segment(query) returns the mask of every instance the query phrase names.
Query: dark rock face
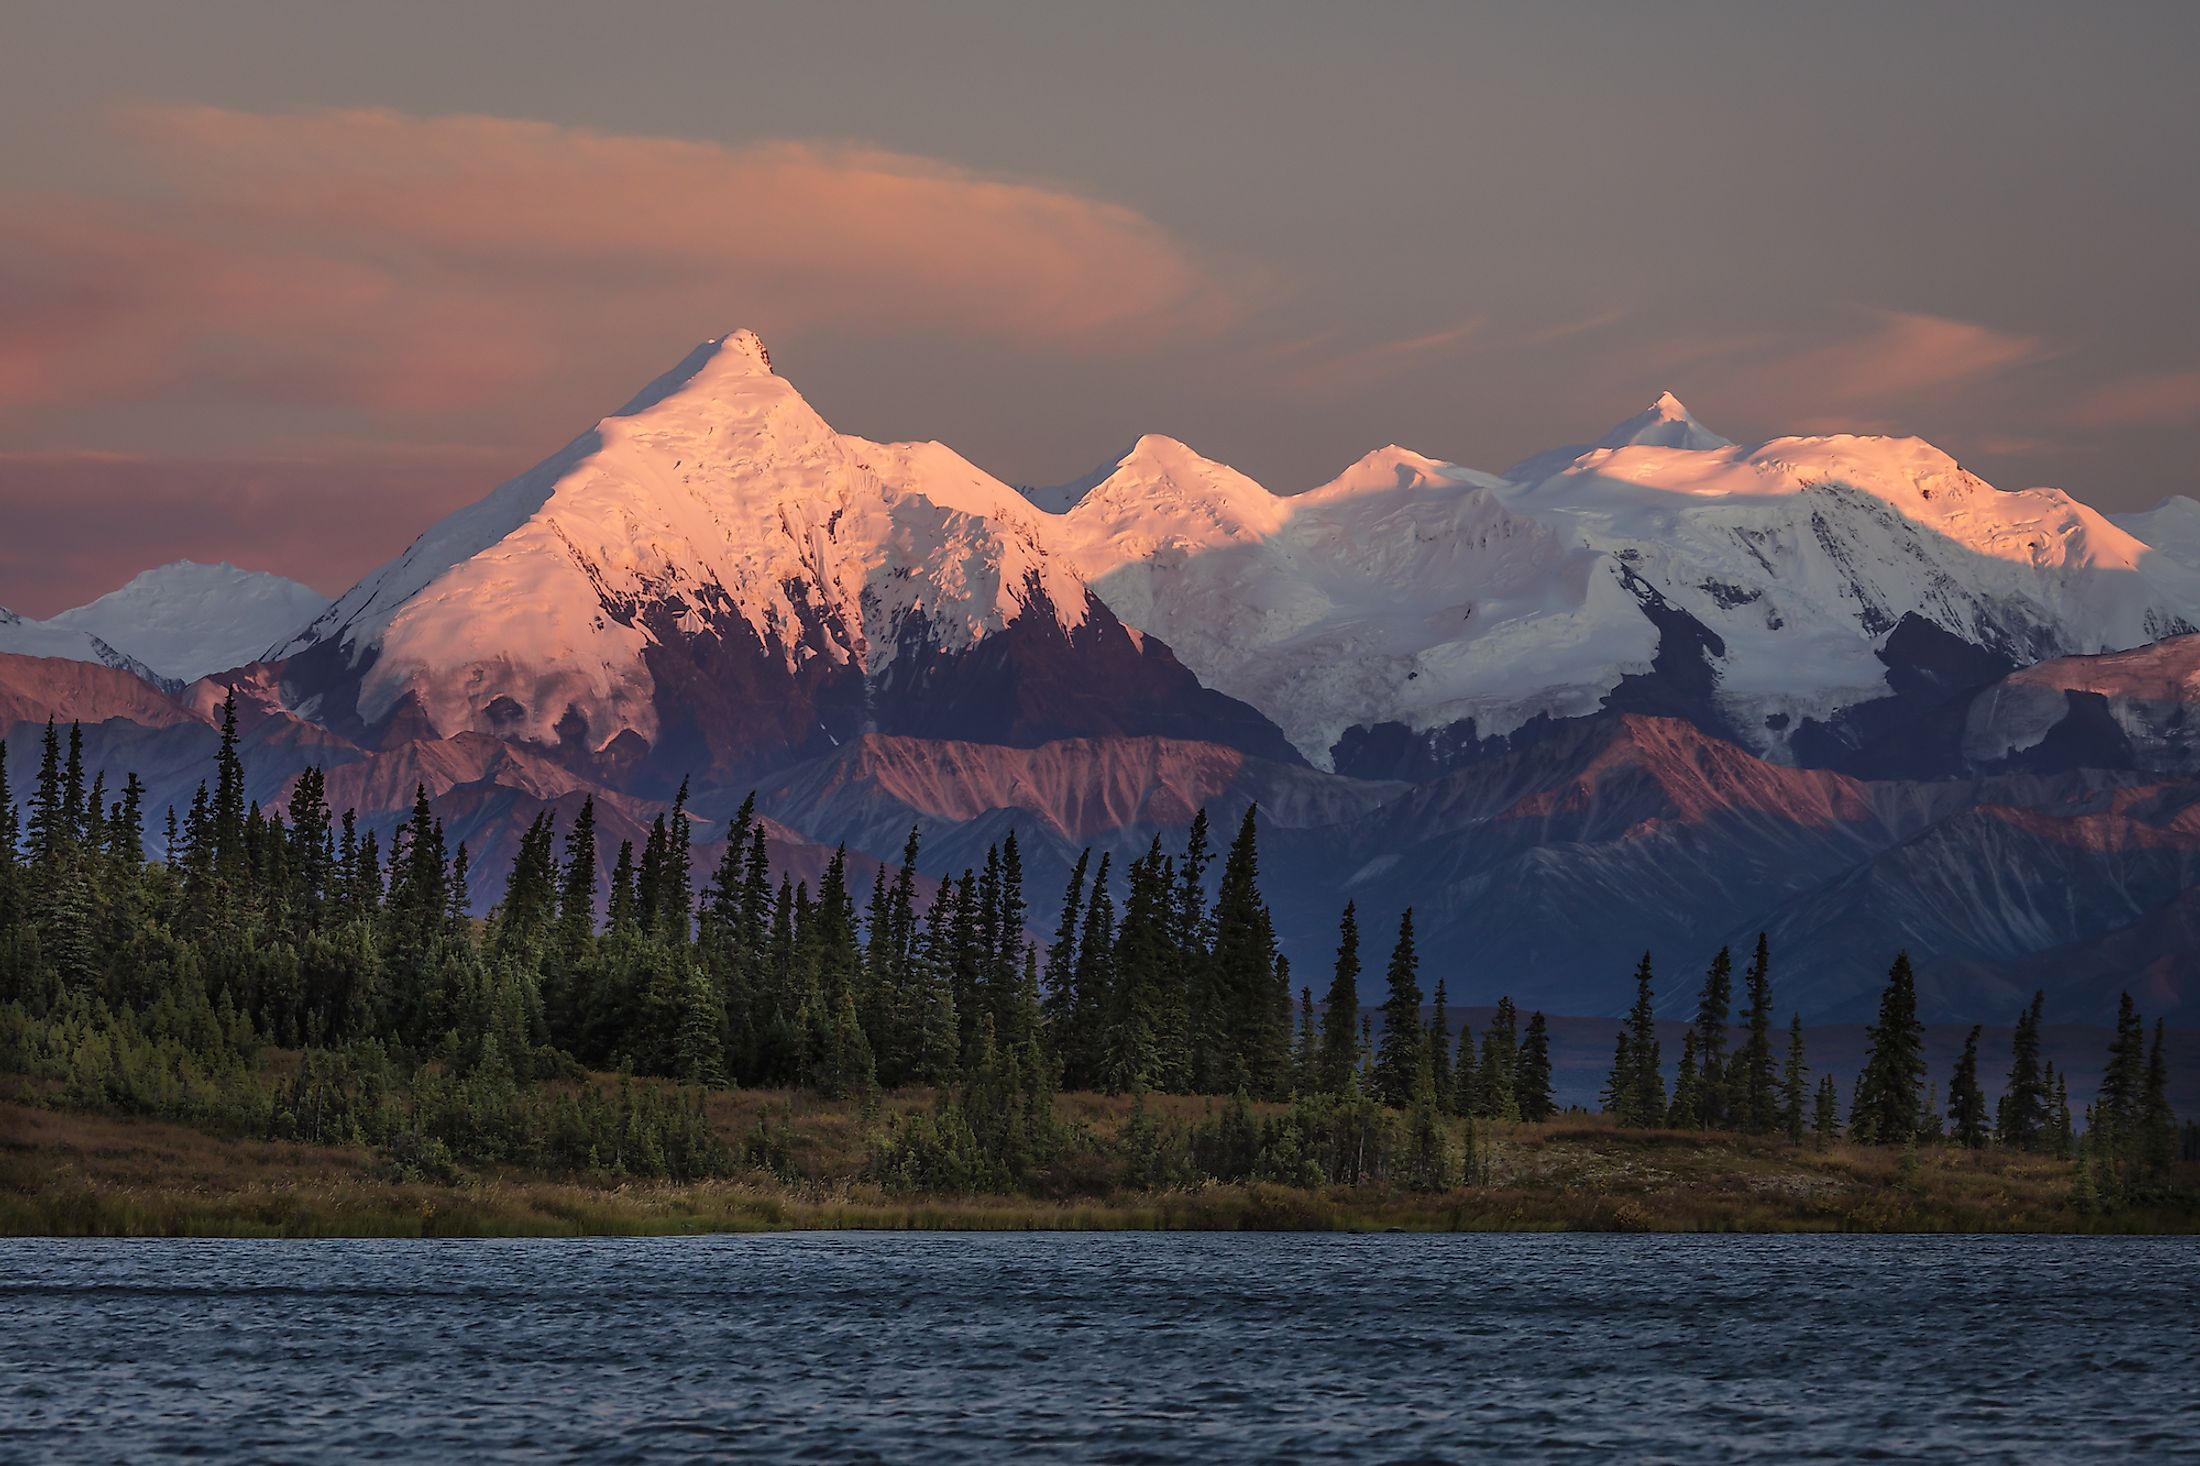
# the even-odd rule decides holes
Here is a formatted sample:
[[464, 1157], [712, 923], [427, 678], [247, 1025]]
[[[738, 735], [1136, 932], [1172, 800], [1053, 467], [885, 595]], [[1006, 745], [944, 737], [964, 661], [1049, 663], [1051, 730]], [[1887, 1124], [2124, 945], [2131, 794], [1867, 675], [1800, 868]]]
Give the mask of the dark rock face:
[[1304, 761], [1277, 727], [1252, 707], [1203, 686], [1158, 638], [1130, 632], [1099, 600], [1088, 593], [1084, 623], [1065, 632], [1037, 579], [1028, 583], [1025, 610], [1003, 630], [958, 653], [939, 650], [919, 615], [905, 621], [896, 655], [872, 688], [872, 723], [879, 732], [925, 738], [952, 739], [1026, 748], [1061, 739], [1085, 737], [1162, 737], [1215, 743], [1276, 762], [1302, 765]]
[[1338, 773], [1358, 778], [1427, 781], [1490, 760], [1525, 753], [1582, 725], [1592, 725], [1610, 713], [1682, 719], [1719, 737], [1735, 737], [1736, 731], [1716, 703], [1717, 659], [1725, 655], [1724, 640], [1694, 616], [1675, 607], [1646, 582], [1627, 571], [1625, 582], [1660, 635], [1650, 671], [1627, 675], [1605, 696], [1601, 712], [1588, 719], [1555, 718], [1541, 712], [1507, 734], [1483, 737], [1471, 718], [1419, 733], [1396, 721], [1348, 728], [1331, 750], [1332, 765]]
[[1829, 721], [1804, 720], [1790, 739], [1790, 752], [1804, 766], [1830, 768], [1866, 778], [1932, 778], [1956, 775], [1965, 766], [1961, 750], [1965, 713], [1974, 695], [2017, 669], [2018, 662], [2003, 653], [1974, 645], [1912, 612], [1897, 622], [1878, 655], [1887, 668], [1890, 695], [1846, 709]]

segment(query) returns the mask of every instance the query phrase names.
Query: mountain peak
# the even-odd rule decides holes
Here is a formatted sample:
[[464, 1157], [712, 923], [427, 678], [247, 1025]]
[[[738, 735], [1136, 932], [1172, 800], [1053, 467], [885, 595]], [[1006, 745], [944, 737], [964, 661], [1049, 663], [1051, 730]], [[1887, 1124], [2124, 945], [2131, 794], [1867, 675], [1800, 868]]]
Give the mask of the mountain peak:
[[651, 382], [610, 416], [633, 417], [679, 394], [698, 390], [707, 395], [776, 377], [767, 348], [755, 332], [742, 328], [699, 343], [677, 364]]
[[1651, 446], [1703, 451], [1733, 446], [1731, 441], [1711, 431], [1698, 421], [1675, 394], [1665, 390], [1646, 409], [1614, 427], [1595, 443], [1594, 447], [1608, 449], [1635, 446]]
[[773, 370], [769, 351], [756, 333], [744, 328], [727, 333], [715, 342], [716, 349], [714, 363], [723, 367], [736, 367], [746, 371], [770, 374]]

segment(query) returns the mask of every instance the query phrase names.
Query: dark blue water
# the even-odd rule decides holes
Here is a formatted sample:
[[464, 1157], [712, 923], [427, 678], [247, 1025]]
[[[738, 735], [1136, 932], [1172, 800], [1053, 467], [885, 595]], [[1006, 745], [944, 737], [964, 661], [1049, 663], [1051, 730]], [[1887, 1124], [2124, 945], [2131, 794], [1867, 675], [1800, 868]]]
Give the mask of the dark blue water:
[[1015, 1236], [817, 1234], [660, 1240], [463, 1242], [0, 1242], [0, 1459], [43, 1462], [193, 1455], [245, 1460], [444, 1459], [1258, 1462], [1507, 1459], [2153, 1459], [2200, 1454], [2200, 1244], [2183, 1240], [1521, 1237]]

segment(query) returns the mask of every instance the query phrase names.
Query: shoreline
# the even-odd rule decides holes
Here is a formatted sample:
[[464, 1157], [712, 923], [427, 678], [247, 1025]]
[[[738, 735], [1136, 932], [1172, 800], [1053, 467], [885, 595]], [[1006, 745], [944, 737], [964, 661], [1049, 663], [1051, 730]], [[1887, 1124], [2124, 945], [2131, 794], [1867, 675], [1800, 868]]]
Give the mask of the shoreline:
[[0, 1101], [0, 1158], [10, 1179], [0, 1189], [0, 1237], [601, 1237], [842, 1230], [941, 1231], [1587, 1232], [1688, 1234], [2195, 1235], [2200, 1226], [2189, 1183], [2175, 1196], [2086, 1213], [2071, 1200], [2071, 1164], [2053, 1157], [1935, 1147], [1907, 1153], [1839, 1143], [1822, 1150], [1723, 1134], [1623, 1132], [1587, 1118], [1508, 1129], [1495, 1140], [1492, 1183], [1427, 1193], [1371, 1186], [1314, 1190], [1257, 1182], [1061, 1197], [889, 1193], [851, 1173], [781, 1181], [764, 1174], [689, 1183], [597, 1181], [492, 1170], [454, 1184], [394, 1177], [373, 1150], [218, 1136], [166, 1121], [124, 1119]]

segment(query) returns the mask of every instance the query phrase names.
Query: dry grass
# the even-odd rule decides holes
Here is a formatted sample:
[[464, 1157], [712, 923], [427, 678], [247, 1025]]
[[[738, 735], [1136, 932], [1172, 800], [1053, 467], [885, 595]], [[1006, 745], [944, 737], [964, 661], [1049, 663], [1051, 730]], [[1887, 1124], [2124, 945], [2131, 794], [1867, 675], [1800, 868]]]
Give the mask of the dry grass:
[[[1466, 1230], [1995, 1232], [2200, 1230], [2200, 1216], [2190, 1204], [2129, 1208], [2101, 1218], [2071, 1207], [2071, 1166], [2045, 1157], [1927, 1148], [1913, 1154], [1840, 1143], [1822, 1150], [1742, 1137], [1620, 1131], [1593, 1117], [1483, 1130], [1487, 1184], [1431, 1195], [1375, 1188], [1310, 1191], [1254, 1184], [1058, 1200], [1023, 1197], [907, 1197], [888, 1194], [859, 1180], [873, 1118], [859, 1105], [769, 1091], [713, 1096], [712, 1119], [732, 1141], [748, 1135], [767, 1114], [805, 1180], [784, 1183], [766, 1175], [691, 1185], [594, 1183], [487, 1171], [473, 1185], [439, 1186], [393, 1180], [369, 1150], [214, 1137], [177, 1125], [62, 1112], [0, 1099], [0, 1234], [318, 1236], [659, 1234], [784, 1229], [1040, 1230]], [[1104, 1138], [1125, 1123], [1128, 1100], [1066, 1095], [1062, 1113]], [[1220, 1102], [1185, 1097], [1150, 1097], [1150, 1111], [1191, 1121]], [[915, 1091], [882, 1097], [878, 1116], [930, 1104]]]

